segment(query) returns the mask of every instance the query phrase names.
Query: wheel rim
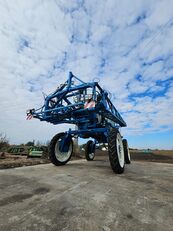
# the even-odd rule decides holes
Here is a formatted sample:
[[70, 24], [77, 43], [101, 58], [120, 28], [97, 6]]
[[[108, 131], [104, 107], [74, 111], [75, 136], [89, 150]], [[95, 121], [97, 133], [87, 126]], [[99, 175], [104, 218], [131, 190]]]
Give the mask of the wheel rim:
[[55, 155], [58, 161], [63, 162], [67, 161], [70, 157], [72, 150], [72, 142], [70, 142], [69, 150], [66, 152], [60, 152], [59, 148], [59, 144], [62, 139], [61, 137], [56, 143], [55, 148]]
[[94, 158], [94, 153], [89, 153], [89, 158], [92, 159]]
[[118, 132], [116, 140], [117, 148], [117, 152], [120, 166], [123, 168], [124, 166], [124, 153], [122, 139], [120, 134]]

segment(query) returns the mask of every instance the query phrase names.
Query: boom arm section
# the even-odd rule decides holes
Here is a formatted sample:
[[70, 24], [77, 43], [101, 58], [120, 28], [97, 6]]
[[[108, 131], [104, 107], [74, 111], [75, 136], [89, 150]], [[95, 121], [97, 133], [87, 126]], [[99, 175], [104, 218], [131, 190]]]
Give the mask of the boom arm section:
[[[86, 83], [81, 80], [75, 76], [70, 71], [68, 80], [58, 88], [52, 93], [45, 98], [44, 105], [40, 108], [36, 110], [32, 109], [27, 113], [30, 114], [35, 118], [55, 124], [68, 123], [75, 124], [80, 126], [85, 124], [85, 128], [89, 127], [94, 128], [94, 126], [100, 126], [104, 127], [106, 123], [110, 121], [117, 124], [122, 127], [126, 126], [125, 122], [119, 113], [110, 100], [106, 91], [101, 88], [98, 82], [92, 82]], [[88, 103], [95, 102], [92, 107], [84, 106]], [[99, 114], [102, 118], [100, 122], [98, 118]], [[79, 83], [74, 84], [76, 80]]]

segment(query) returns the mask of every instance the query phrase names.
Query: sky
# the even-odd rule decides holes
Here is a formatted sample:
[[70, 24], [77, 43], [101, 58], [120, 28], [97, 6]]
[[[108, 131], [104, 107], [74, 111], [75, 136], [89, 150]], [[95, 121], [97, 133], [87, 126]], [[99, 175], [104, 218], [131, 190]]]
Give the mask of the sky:
[[111, 93], [111, 100], [127, 123], [127, 128], [121, 128], [121, 133], [128, 139], [130, 148], [148, 148], [173, 149], [173, 10], [173, 0], [74, 0], [0, 0], [0, 106], [1, 110], [0, 117], [0, 133], [6, 134], [11, 143], [20, 144], [34, 139], [45, 142], [53, 137], [57, 133], [68, 129], [69, 125], [54, 125], [34, 119], [30, 121], [26, 120], [26, 109], [31, 108], [39, 108], [44, 102], [42, 92], [49, 93], [56, 89], [58, 85], [66, 80], [70, 71], [86, 82], [98, 79], [101, 86]]

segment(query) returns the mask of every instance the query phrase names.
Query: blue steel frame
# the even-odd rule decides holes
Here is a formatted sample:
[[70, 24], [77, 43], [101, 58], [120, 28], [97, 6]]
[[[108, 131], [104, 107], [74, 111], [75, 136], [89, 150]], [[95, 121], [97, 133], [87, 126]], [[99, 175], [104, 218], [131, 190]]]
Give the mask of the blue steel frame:
[[[45, 98], [45, 101], [43, 106], [37, 110], [33, 109], [29, 110], [28, 114], [30, 114], [35, 118], [55, 124], [60, 124], [65, 123], [74, 124], [78, 126], [78, 130], [70, 130], [66, 133], [71, 136], [73, 135], [77, 135], [82, 138], [87, 138], [91, 137], [95, 139], [100, 143], [106, 143], [110, 127], [125, 127], [126, 123], [121, 116], [110, 100], [106, 91], [101, 88], [98, 82], [92, 82], [86, 83], [81, 80], [72, 74], [72, 72], [69, 72], [69, 76], [67, 81], [58, 88], [52, 93]], [[83, 108], [86, 101], [87, 93], [88, 88], [92, 92], [91, 96], [93, 101], [97, 104], [92, 108]], [[74, 85], [73, 79], [79, 82], [79, 85]], [[76, 102], [74, 102], [74, 98], [77, 98]]]

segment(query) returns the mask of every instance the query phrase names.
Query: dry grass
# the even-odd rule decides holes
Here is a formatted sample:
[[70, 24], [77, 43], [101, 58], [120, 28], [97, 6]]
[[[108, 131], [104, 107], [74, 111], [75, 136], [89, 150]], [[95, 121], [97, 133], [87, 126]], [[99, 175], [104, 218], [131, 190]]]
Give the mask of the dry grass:
[[[143, 161], [159, 162], [168, 163], [173, 163], [173, 150], [151, 150], [147, 151], [135, 149], [131, 150], [130, 151], [132, 160]], [[24, 166], [35, 165], [39, 164], [50, 163], [51, 162], [47, 159], [37, 158], [27, 158], [27, 156], [17, 155], [13, 155], [8, 153], [4, 153], [6, 154], [0, 153], [3, 154], [2, 156], [0, 155], [0, 169], [7, 168], [19, 167]], [[108, 160], [108, 153], [107, 151], [103, 151], [97, 150], [96, 153], [96, 159], [103, 158]], [[85, 158], [85, 155], [83, 151], [79, 154], [77, 154], [72, 157], [72, 160], [78, 159]]]

